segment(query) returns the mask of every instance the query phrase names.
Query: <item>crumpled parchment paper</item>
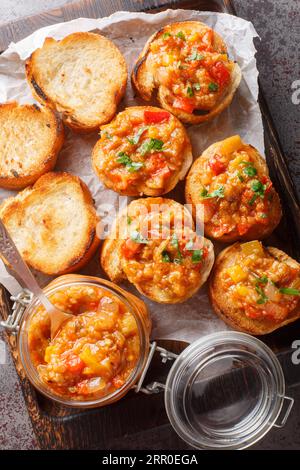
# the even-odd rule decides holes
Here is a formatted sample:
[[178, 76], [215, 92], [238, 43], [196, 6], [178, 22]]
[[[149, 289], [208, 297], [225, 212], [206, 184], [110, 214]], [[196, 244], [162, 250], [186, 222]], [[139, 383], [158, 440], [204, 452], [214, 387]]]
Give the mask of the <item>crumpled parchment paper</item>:
[[[228, 47], [230, 58], [238, 62], [243, 74], [243, 79], [230, 107], [211, 122], [196, 126], [187, 127], [192, 142], [194, 159], [211, 144], [234, 134], [240, 134], [245, 141], [253, 145], [264, 155], [263, 130], [261, 114], [257, 101], [258, 92], [256, 60], [253, 39], [257, 34], [252, 24], [247, 21], [228, 14], [182, 10], [167, 10], [156, 14], [118, 12], [107, 18], [93, 19], [82, 18], [42, 28], [17, 43], [11, 43], [9, 47], [0, 57], [0, 102], [15, 100], [22, 104], [35, 102], [25, 79], [24, 66], [25, 61], [35, 49], [41, 47], [46, 37], [60, 39], [74, 32], [81, 31], [98, 31], [112, 40], [119, 48], [125, 57], [130, 75], [134, 62], [149, 36], [164, 25], [172, 22], [192, 19], [202, 21], [217, 31], [224, 39]], [[206, 334], [228, 328], [214, 313], [207, 298], [206, 285], [197, 294], [183, 304], [171, 305], [158, 304], [145, 299], [153, 320], [152, 338], [175, 339], [190, 342]], [[97, 133], [86, 136], [78, 135], [67, 129], [65, 145], [59, 155], [56, 170], [68, 171], [81, 177], [89, 187], [95, 200], [97, 211], [105, 223], [111, 222], [114, 217], [113, 210], [107, 214], [108, 204], [113, 204], [117, 210], [126, 204], [126, 198], [119, 198], [118, 194], [104, 188], [92, 171], [90, 155], [92, 148], [98, 137]], [[126, 106], [147, 104], [135, 97], [129, 78], [125, 97], [118, 110], [123, 110]], [[104, 276], [97, 255], [81, 272], [85, 274]], [[183, 203], [183, 184], [179, 184], [177, 189], [171, 196]], [[50, 279], [36, 272], [40, 285], [45, 285]], [[5, 286], [9, 287], [9, 279], [0, 270], [0, 282], [5, 281]], [[1, 200], [15, 193], [0, 189]], [[124, 283], [125, 288], [133, 293], [137, 293], [134, 287]]]

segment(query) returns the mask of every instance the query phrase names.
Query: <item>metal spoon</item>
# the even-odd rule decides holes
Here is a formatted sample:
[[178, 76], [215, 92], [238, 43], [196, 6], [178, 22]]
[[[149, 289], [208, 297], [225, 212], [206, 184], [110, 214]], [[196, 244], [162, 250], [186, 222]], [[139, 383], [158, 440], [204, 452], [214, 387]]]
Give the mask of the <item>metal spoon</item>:
[[29, 289], [45, 308], [49, 314], [51, 325], [51, 338], [52, 340], [64, 322], [72, 318], [73, 314], [66, 313], [56, 308], [51, 302], [40, 287], [27, 265], [22, 258], [18, 250], [6, 229], [1, 219], [0, 220], [0, 253], [3, 257], [3, 261], [11, 267], [23, 282], [25, 286]]

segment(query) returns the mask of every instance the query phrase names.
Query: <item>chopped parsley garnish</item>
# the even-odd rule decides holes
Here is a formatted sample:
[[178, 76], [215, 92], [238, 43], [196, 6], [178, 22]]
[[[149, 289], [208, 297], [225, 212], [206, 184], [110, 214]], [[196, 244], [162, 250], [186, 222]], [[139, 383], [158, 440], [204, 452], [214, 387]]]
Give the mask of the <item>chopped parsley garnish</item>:
[[268, 215], [265, 213], [261, 213], [260, 218], [263, 219], [268, 218]]
[[250, 163], [251, 164], [247, 165], [244, 169], [243, 167], [243, 171], [247, 176], [252, 177], [256, 175], [257, 173], [257, 171], [255, 167]]
[[204, 59], [204, 55], [197, 52], [199, 51], [196, 50], [194, 51], [193, 51], [191, 55], [190, 55], [184, 60], [189, 61], [203, 60]]
[[130, 225], [131, 225], [132, 221], [132, 218], [129, 216], [127, 216], [127, 224]]
[[139, 153], [144, 156], [146, 154], [152, 151], [163, 150], [163, 145], [164, 145], [163, 141], [154, 138], [150, 138], [150, 139], [145, 140], [141, 146], [139, 148]]
[[283, 288], [279, 288], [279, 292], [283, 294], [291, 295], [300, 296], [300, 290], [293, 288], [281, 287]]
[[194, 82], [193, 87], [196, 91], [198, 91], [202, 88], [201, 87], [200, 83], [195, 83]]
[[224, 186], [220, 186], [219, 188], [215, 190], [210, 193], [209, 194], [207, 189], [203, 189], [200, 194], [200, 197], [204, 199], [207, 199], [216, 197], [223, 198], [224, 196]]
[[261, 276], [263, 277], [258, 277], [255, 282], [257, 283], [255, 284], [267, 284], [269, 280], [267, 276]]
[[251, 206], [253, 205], [256, 200], [258, 196], [259, 195], [254, 194], [250, 200], [249, 200], [248, 204]]
[[262, 288], [257, 285], [255, 288], [256, 291], [259, 295], [259, 297], [257, 301], [255, 302], [258, 304], [264, 304], [268, 301], [268, 297], [267, 297]]
[[259, 180], [254, 180], [251, 185], [251, 188], [253, 191], [254, 192], [261, 197], [264, 197], [264, 194], [266, 189], [266, 185], [262, 184]]
[[127, 138], [127, 140], [131, 143], [129, 144], [135, 145], [139, 142], [140, 138], [145, 130], [149, 127], [148, 126], [144, 126], [143, 128], [142, 126], [132, 138]]
[[138, 170], [144, 166], [144, 163], [140, 162], [135, 162], [124, 152], [119, 152], [117, 158], [117, 162], [125, 166], [127, 170], [131, 173], [138, 171]]
[[255, 282], [255, 289], [256, 291], [259, 295], [259, 297], [256, 303], [259, 304], [263, 304], [267, 302], [268, 300], [268, 298], [265, 293], [261, 285], [266, 285], [269, 281], [268, 277], [267, 276], [263, 276], [261, 277], [256, 277]]
[[177, 264], [181, 264], [182, 260], [182, 255], [180, 251], [178, 238], [176, 234], [174, 233], [171, 239], [171, 242], [170, 242], [173, 247], [176, 248], [177, 252], [177, 254], [173, 261], [173, 262]]
[[244, 182], [244, 179], [240, 172], [237, 173], [237, 174], [239, 181]]
[[201, 249], [196, 249], [198, 250], [194, 250], [192, 256], [192, 262], [194, 263], [198, 263], [202, 260], [203, 254], [203, 250]]
[[171, 37], [171, 33], [169, 32], [164, 32], [163, 35], [163, 39], [165, 39], [169, 37]]
[[142, 235], [137, 231], [135, 230], [131, 232], [130, 236], [131, 240], [132, 240], [137, 243], [142, 244], [148, 244], [148, 240], [142, 237]]
[[185, 41], [186, 39], [186, 38], [183, 32], [181, 31], [180, 31], [176, 34], [176, 38], [177, 37]]
[[162, 253], [162, 261], [165, 262], [172, 262], [170, 256], [168, 252], [164, 250]]
[[208, 86], [209, 91], [214, 92], [218, 91], [218, 84], [214, 83], [215, 82], [210, 82]]
[[194, 96], [194, 92], [192, 87], [190, 86], [188, 86], [187, 89], [187, 93], [188, 97], [192, 97]]

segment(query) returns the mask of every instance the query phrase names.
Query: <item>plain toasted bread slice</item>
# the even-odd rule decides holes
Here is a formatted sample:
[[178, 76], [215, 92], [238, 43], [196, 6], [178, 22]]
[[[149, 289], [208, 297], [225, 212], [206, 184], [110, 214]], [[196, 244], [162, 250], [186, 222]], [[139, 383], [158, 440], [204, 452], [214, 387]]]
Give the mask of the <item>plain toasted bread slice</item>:
[[76, 271], [88, 262], [100, 242], [96, 234], [96, 228], [98, 220], [91, 195], [86, 185], [76, 176], [66, 173], [57, 173], [51, 172], [44, 175], [31, 187], [25, 189], [17, 195], [4, 201], [0, 208], [0, 216], [26, 262], [35, 269], [49, 275], [56, 275]]
[[[226, 323], [234, 329], [254, 335], [262, 335], [270, 333], [277, 329], [294, 321], [300, 318], [300, 307], [299, 302], [295, 309], [290, 312], [284, 321], [279, 322], [275, 322], [270, 319], [266, 319], [260, 320], [247, 317], [243, 311], [235, 304], [228, 301], [221, 282], [220, 277], [221, 272], [233, 265], [240, 249], [240, 243], [235, 243], [222, 251], [217, 257], [210, 277], [209, 286], [209, 296], [213, 307], [218, 316]], [[273, 257], [280, 261], [284, 261], [292, 267], [299, 269], [299, 263], [282, 251], [273, 247], [264, 247], [265, 250]]]
[[98, 129], [100, 125], [109, 122], [116, 112], [117, 106], [125, 91], [127, 79], [127, 68], [125, 60], [118, 48], [108, 39], [98, 34], [86, 32], [76, 32], [59, 41], [48, 37], [41, 48], [34, 51], [26, 63], [26, 73], [28, 82], [35, 97], [42, 103], [46, 103], [61, 113], [63, 121], [76, 132], [89, 132]]
[[46, 107], [40, 107], [36, 105], [20, 105], [14, 101], [9, 103], [0, 104], [0, 186], [9, 189], [21, 189], [33, 183], [42, 175], [50, 171], [54, 168], [58, 154], [64, 141], [64, 133], [62, 123], [52, 110]]
[[[230, 85], [225, 93], [214, 107], [208, 111], [195, 110], [192, 114], [177, 108], [171, 105], [172, 97], [168, 88], [157, 81], [148, 66], [147, 59], [151, 50], [152, 43], [160, 37], [171, 32], [175, 35], [183, 33], [187, 30], [191, 30], [196, 33], [202, 33], [208, 30], [208, 26], [201, 22], [197, 21], [186, 21], [182, 22], [176, 22], [165, 26], [151, 36], [144, 47], [135, 64], [131, 77], [133, 85], [144, 100], [150, 101], [155, 89], [157, 89], [157, 97], [162, 107], [171, 112], [183, 122], [189, 124], [198, 124], [212, 119], [223, 111], [227, 107], [229, 106], [238, 87], [242, 78], [240, 67], [235, 63], [232, 71]], [[214, 31], [213, 47], [216, 52], [227, 53], [227, 47], [220, 35]]]

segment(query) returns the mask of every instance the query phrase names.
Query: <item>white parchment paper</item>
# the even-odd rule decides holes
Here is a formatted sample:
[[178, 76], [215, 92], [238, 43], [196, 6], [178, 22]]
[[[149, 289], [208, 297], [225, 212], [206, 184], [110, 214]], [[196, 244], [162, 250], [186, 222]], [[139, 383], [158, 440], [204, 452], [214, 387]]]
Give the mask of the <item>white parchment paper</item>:
[[[46, 37], [60, 39], [76, 31], [97, 31], [115, 42], [125, 57], [130, 75], [134, 62], [149, 36], [164, 25], [172, 22], [192, 19], [202, 21], [217, 31], [227, 43], [230, 58], [237, 61], [242, 71], [243, 79], [230, 107], [211, 122], [196, 126], [191, 126], [187, 129], [192, 142], [194, 158], [200, 155], [203, 150], [214, 142], [238, 133], [245, 141], [253, 145], [264, 155], [263, 130], [261, 115], [257, 101], [258, 92], [256, 60], [253, 39], [257, 34], [252, 23], [228, 14], [182, 10], [168, 10], [157, 14], [118, 12], [107, 18], [95, 19], [80, 18], [72, 21], [41, 28], [20, 42], [10, 44], [9, 48], [0, 57], [0, 102], [15, 100], [22, 104], [35, 102], [25, 79], [24, 66], [25, 61], [35, 49], [41, 47]], [[204, 287], [194, 296], [183, 304], [173, 305], [162, 305], [144, 299], [148, 305], [153, 321], [153, 338], [165, 338], [183, 340], [190, 342], [205, 334], [227, 329], [226, 325], [213, 313]], [[86, 136], [77, 135], [67, 129], [65, 145], [59, 155], [56, 169], [70, 172], [79, 176], [85, 181], [93, 195], [98, 213], [107, 222], [116, 215], [111, 212], [106, 214], [107, 204], [112, 204], [117, 209], [126, 203], [126, 198], [120, 198], [112, 191], [105, 189], [93, 172], [91, 165], [91, 150], [98, 137], [96, 133]], [[146, 104], [135, 97], [129, 79], [126, 94], [120, 106], [120, 110], [128, 106]], [[82, 272], [88, 274], [104, 276], [96, 256]], [[183, 186], [179, 186], [173, 195], [179, 202], [183, 202], [182, 192]], [[0, 200], [14, 194], [12, 191], [0, 190]], [[37, 277], [41, 285], [45, 285], [50, 279], [37, 273]], [[126, 289], [136, 294], [134, 286], [124, 284]], [[5, 274], [5, 285], [9, 288], [9, 282]], [[0, 270], [0, 283], [4, 278]]]

